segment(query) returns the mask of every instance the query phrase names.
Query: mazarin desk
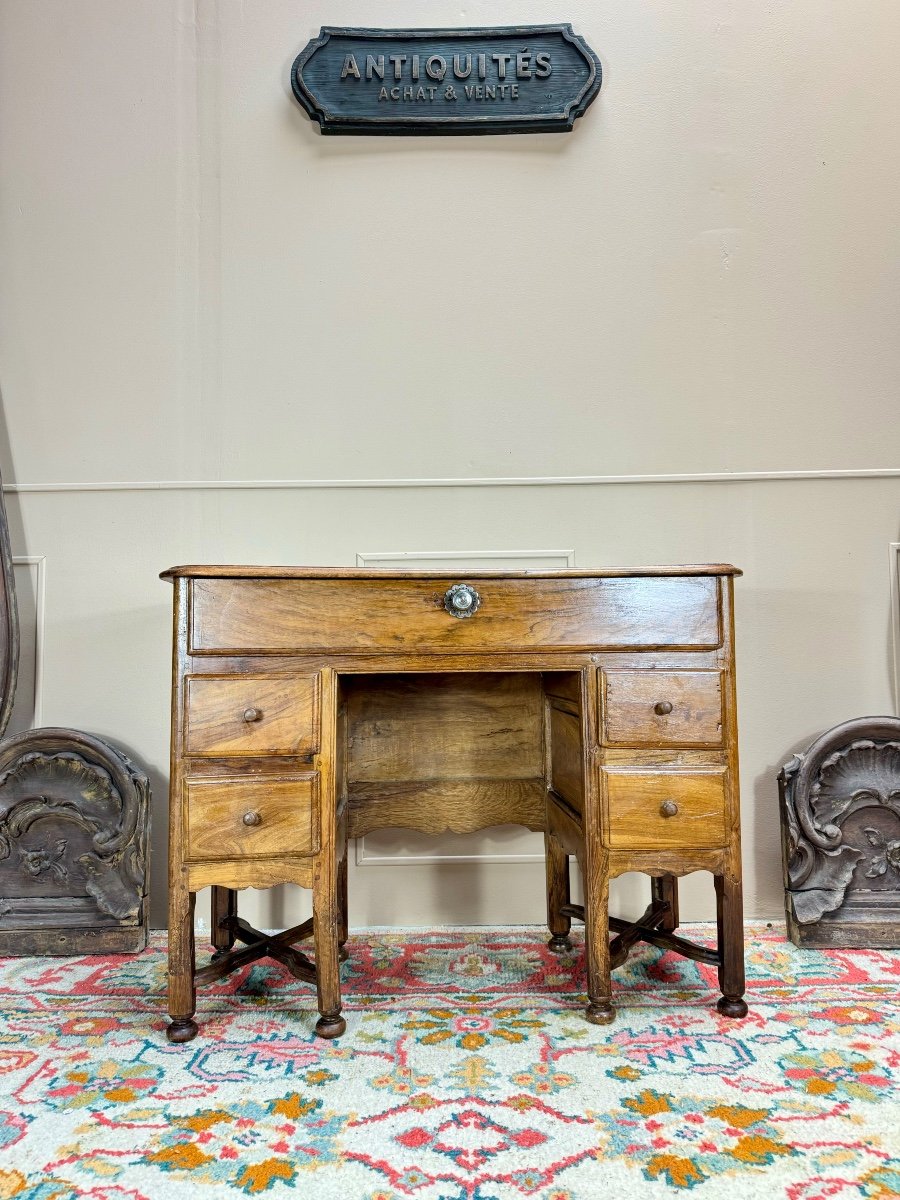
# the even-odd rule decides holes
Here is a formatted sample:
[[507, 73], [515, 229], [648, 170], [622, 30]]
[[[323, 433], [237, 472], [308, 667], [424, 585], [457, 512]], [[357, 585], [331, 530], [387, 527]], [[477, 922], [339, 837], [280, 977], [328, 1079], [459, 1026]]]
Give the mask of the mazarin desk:
[[[464, 832], [510, 823], [545, 832], [550, 946], [565, 948], [572, 917], [584, 919], [590, 1021], [611, 1021], [610, 971], [640, 939], [718, 966], [721, 1014], [745, 1016], [732, 606], [734, 567], [708, 565], [593, 571], [439, 573], [322, 568], [182, 566], [163, 573], [175, 584], [170, 821], [169, 1036], [175, 1042], [194, 1037], [195, 987], [265, 954], [317, 987], [320, 1036], [342, 1034], [339, 966], [347, 935], [346, 840], [385, 827]], [[313, 919], [279, 935], [260, 934], [237, 916], [237, 890], [287, 882], [313, 889]], [[716, 949], [697, 946], [678, 936], [677, 877], [701, 869], [714, 874], [719, 938]], [[609, 879], [629, 870], [652, 876], [651, 903], [642, 918], [632, 923], [607, 917]], [[195, 892], [212, 885], [214, 960], [197, 971], [192, 915]], [[569, 903], [568, 855], [576, 855], [584, 877], [585, 904]], [[293, 947], [312, 936], [315, 964]]]

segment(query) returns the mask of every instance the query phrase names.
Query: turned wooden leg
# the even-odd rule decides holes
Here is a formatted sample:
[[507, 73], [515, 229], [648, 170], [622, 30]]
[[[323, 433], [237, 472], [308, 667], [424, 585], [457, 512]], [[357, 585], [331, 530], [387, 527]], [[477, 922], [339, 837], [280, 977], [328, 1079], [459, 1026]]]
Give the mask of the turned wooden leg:
[[347, 960], [349, 955], [346, 949], [346, 944], [349, 934], [348, 883], [348, 864], [346, 847], [338, 868], [339, 934], [338, 938], [339, 952], [339, 959], [342, 963]]
[[677, 929], [679, 922], [678, 899], [678, 880], [676, 876], [668, 874], [663, 876], [651, 878], [651, 898], [654, 903], [663, 902], [669, 904], [669, 912], [659, 928], [664, 931], [673, 932]]
[[552, 935], [548, 942], [548, 948], [554, 953], [561, 954], [572, 950], [572, 944], [568, 936], [571, 926], [571, 918], [561, 914], [561, 908], [570, 903], [570, 889], [568, 856], [558, 840], [548, 831], [544, 831], [547, 909], [547, 925]]
[[611, 999], [611, 986], [608, 923], [609, 868], [608, 855], [598, 847], [589, 858], [584, 880], [585, 894], [585, 949], [586, 953], [588, 1004], [586, 1011], [587, 1020], [595, 1024], [608, 1024], [614, 1020], [615, 1012]]
[[317, 866], [313, 890], [313, 905], [316, 982], [320, 1017], [316, 1025], [316, 1033], [323, 1038], [331, 1039], [339, 1037], [345, 1032], [346, 1022], [341, 1015], [341, 1000], [339, 966], [340, 916], [338, 902], [337, 864], [328, 861], [323, 853]]
[[317, 995], [320, 1016], [315, 1028], [318, 1035], [328, 1039], [340, 1037], [345, 1031], [346, 1023], [341, 1013], [340, 970], [339, 959], [343, 917], [340, 895], [342, 888], [339, 878], [342, 863], [346, 857], [346, 826], [338, 819], [337, 812], [341, 781], [336, 775], [335, 765], [338, 760], [337, 735], [339, 716], [339, 684], [335, 671], [324, 667], [321, 676], [322, 700], [322, 743], [317, 763], [320, 774], [321, 796], [320, 807], [321, 849], [314, 862], [313, 877], [313, 931]]
[[194, 932], [194, 913], [195, 897], [177, 877], [170, 878], [168, 948], [168, 1008], [171, 1021], [167, 1028], [167, 1037], [172, 1042], [179, 1043], [189, 1041], [196, 1035], [198, 1028], [194, 1019], [196, 996], [194, 980], [195, 959]]
[[742, 891], [741, 879], [728, 875], [716, 875], [714, 879], [716, 887], [718, 947], [721, 960], [718, 970], [719, 986], [723, 994], [717, 1004], [718, 1011], [723, 1015], [734, 1018], [744, 1018], [749, 1010], [743, 998], [745, 990]]
[[237, 917], [237, 891], [223, 887], [211, 886], [211, 942], [215, 951], [212, 959], [216, 960], [233, 947], [235, 940], [233, 932], [228, 927], [223, 927], [222, 922]]

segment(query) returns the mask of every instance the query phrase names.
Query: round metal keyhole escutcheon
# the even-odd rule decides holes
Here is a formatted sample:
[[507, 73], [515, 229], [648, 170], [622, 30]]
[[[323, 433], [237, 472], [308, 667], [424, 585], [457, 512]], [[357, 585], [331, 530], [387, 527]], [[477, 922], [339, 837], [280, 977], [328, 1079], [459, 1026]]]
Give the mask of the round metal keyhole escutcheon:
[[444, 596], [443, 603], [445, 610], [452, 616], [459, 618], [472, 617], [481, 604], [481, 597], [474, 587], [465, 583], [457, 583], [448, 589]]

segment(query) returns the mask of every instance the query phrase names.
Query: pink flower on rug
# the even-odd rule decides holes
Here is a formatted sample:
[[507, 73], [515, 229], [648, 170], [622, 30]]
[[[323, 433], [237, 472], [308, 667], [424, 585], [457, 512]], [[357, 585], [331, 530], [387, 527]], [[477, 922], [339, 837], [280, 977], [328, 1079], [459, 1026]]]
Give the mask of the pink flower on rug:
[[837, 1006], [825, 1007], [820, 1014], [821, 1018], [839, 1025], [871, 1025], [883, 1023], [883, 1016], [873, 1008], [864, 1008], [858, 1005], [854, 1006]]
[[99, 1037], [120, 1028], [123, 1023], [117, 1018], [88, 1018], [80, 1017], [62, 1023], [59, 1030], [63, 1034], [84, 1037]]
[[452, 1040], [460, 1049], [478, 1050], [497, 1040], [513, 1043], [523, 1043], [530, 1034], [544, 1027], [543, 1020], [519, 1008], [495, 1009], [486, 1016], [476, 1005], [466, 1005], [461, 1012], [448, 1008], [427, 1009], [404, 1024], [404, 1028], [419, 1034], [418, 1040], [426, 1046]]
[[409, 1148], [418, 1148], [431, 1142], [432, 1136], [425, 1128], [417, 1127], [397, 1136], [396, 1141], [401, 1144]]
[[485, 1032], [491, 1028], [492, 1023], [489, 1019], [469, 1016], [457, 1018], [453, 1023], [454, 1030], [461, 1033], [474, 1032]]
[[556, 1070], [545, 1062], [540, 1062], [531, 1067], [529, 1071], [513, 1075], [512, 1082], [518, 1086], [523, 1087], [537, 1095], [553, 1094], [576, 1083], [574, 1076]]
[[548, 1141], [546, 1135], [533, 1128], [517, 1130], [504, 1127], [477, 1110], [468, 1109], [454, 1114], [431, 1131], [419, 1125], [395, 1136], [395, 1141], [408, 1149], [421, 1150], [427, 1147], [438, 1154], [448, 1156], [457, 1166], [469, 1171], [476, 1171], [494, 1157], [514, 1149], [531, 1149]]
[[830, 1049], [819, 1053], [798, 1053], [786, 1056], [781, 1063], [786, 1080], [811, 1095], [834, 1096], [841, 1093], [855, 1099], [874, 1101], [879, 1098], [879, 1089], [891, 1087], [891, 1081], [888, 1076], [871, 1070], [877, 1064], [871, 1059], [859, 1054]]

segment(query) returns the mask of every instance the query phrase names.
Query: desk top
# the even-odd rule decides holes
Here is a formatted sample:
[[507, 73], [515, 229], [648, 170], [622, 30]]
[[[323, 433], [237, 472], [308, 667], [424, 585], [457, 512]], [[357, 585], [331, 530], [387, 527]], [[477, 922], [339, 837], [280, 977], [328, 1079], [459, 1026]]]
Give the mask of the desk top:
[[450, 577], [491, 579], [546, 578], [602, 578], [702, 576], [740, 576], [743, 571], [729, 564], [701, 564], [633, 567], [611, 567], [587, 569], [529, 570], [477, 569], [447, 567], [440, 570], [423, 570], [344, 567], [221, 565], [181, 565], [170, 568], [160, 574], [162, 579], [189, 578], [351, 579], [445, 579]]

